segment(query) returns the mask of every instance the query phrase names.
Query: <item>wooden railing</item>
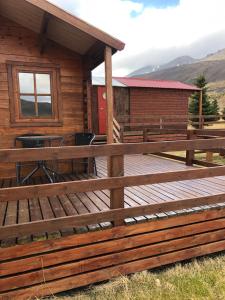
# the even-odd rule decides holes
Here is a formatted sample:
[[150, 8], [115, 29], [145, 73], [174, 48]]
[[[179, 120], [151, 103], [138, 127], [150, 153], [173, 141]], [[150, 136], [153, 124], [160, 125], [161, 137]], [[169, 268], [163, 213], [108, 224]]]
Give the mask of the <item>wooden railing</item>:
[[123, 224], [125, 218], [151, 214], [193, 207], [201, 205], [207, 205], [225, 201], [225, 192], [217, 195], [162, 203], [129, 208], [124, 208], [124, 188], [127, 187], [159, 183], [193, 179], [225, 175], [225, 166], [214, 167], [153, 174], [128, 176], [124, 176], [124, 155], [173, 151], [189, 151], [188, 159], [192, 158], [191, 151], [198, 150], [207, 150], [225, 147], [225, 138], [214, 138], [210, 139], [204, 139], [146, 143], [132, 144], [113, 144], [97, 146], [76, 146], [28, 149], [14, 149], [0, 150], [0, 163], [8, 163], [20, 161], [49, 160], [89, 157], [106, 156], [110, 157], [110, 177], [104, 178], [65, 182], [50, 184], [4, 188], [0, 189], [0, 202], [13, 201], [35, 197], [50, 196], [56, 195], [110, 189], [110, 210], [94, 213], [64, 217], [55, 219], [44, 220], [0, 227], [0, 239], [15, 237], [26, 234], [34, 234], [40, 232], [46, 232], [52, 230], [61, 230], [69, 227], [84, 226], [103, 222], [112, 221], [115, 226]]
[[120, 125], [121, 129], [121, 136], [124, 137], [124, 141], [126, 141], [126, 137], [130, 137], [134, 136], [139, 137], [139, 141], [143, 137], [143, 141], [145, 141], [148, 132], [152, 133], [161, 131], [166, 130], [169, 132], [179, 133], [179, 131], [182, 132], [182, 130], [193, 128], [203, 129], [216, 124], [222, 129], [225, 123], [225, 115], [221, 114], [217, 115], [183, 115], [147, 115], [136, 114], [138, 115], [129, 115], [117, 116], [117, 119]]
[[117, 120], [114, 117], [113, 119], [113, 138], [115, 143], [120, 143], [121, 141], [121, 127]]

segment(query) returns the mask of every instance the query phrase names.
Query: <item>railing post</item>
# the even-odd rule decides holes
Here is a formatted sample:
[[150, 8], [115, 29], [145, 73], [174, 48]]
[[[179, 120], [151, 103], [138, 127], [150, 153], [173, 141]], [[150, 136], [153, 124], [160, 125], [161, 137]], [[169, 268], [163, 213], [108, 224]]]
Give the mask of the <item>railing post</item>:
[[[117, 155], [109, 157], [110, 162], [108, 167], [109, 167], [108, 173], [110, 177], [113, 177], [124, 176], [124, 156], [122, 155]], [[124, 208], [124, 186], [123, 188], [119, 188], [113, 189], [110, 190], [110, 209]], [[114, 220], [114, 226], [119, 226], [124, 224], [124, 220], [122, 220], [119, 218]]]
[[206, 161], [209, 162], [213, 162], [213, 152], [211, 151], [207, 151], [206, 154]]
[[143, 142], [148, 142], [148, 128], [144, 128], [143, 131]]
[[[195, 152], [194, 150], [186, 150], [186, 165], [188, 166], [192, 166], [193, 164], [193, 163]], [[194, 134], [193, 130], [187, 130], [187, 140], [189, 140], [193, 139], [194, 135]]]
[[124, 141], [124, 125], [121, 124], [120, 131], [120, 142], [123, 143]]

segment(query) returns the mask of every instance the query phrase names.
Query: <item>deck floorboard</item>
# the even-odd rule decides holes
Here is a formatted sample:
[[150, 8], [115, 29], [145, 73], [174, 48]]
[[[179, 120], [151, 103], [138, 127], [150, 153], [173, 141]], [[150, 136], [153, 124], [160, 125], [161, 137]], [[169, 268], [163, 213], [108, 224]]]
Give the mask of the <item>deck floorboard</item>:
[[[46, 197], [27, 199], [23, 199], [16, 201], [0, 203], [0, 225], [3, 226], [45, 219], [59, 218], [61, 217], [108, 210], [110, 204], [109, 191], [106, 190], [92, 192], [60, 195], [56, 195], [52, 197]], [[225, 191], [225, 176], [221, 177], [217, 177], [194, 180], [189, 180], [172, 182], [141, 186], [137, 186], [125, 188], [125, 207], [132, 207], [142, 205], [158, 203], [169, 201], [186, 199], [196, 197], [214, 195]], [[127, 155], [125, 158], [125, 175], [134, 175], [173, 171], [186, 170], [196, 167], [188, 167], [184, 163], [151, 155]], [[94, 224], [87, 226], [52, 232], [42, 232], [38, 234], [30, 236], [23, 236], [17, 239], [10, 239], [1, 241], [1, 247], [13, 246], [17, 243], [22, 244], [32, 241], [56, 238], [73, 234], [99, 230], [112, 227], [111, 222], [105, 222], [100, 224]], [[134, 218], [129, 218], [125, 220], [127, 224], [131, 224], [148, 221], [149, 220], [193, 212], [197, 210], [218, 206], [219, 205], [214, 205], [197, 208], [187, 209], [162, 213], [154, 215], [142, 216]], [[102, 157], [97, 159], [98, 178], [102, 178], [107, 176], [106, 158]], [[86, 179], [89, 178], [85, 174], [77, 176], [70, 174], [61, 176], [60, 181], [66, 181]], [[15, 179], [6, 179], [0, 181], [0, 188], [15, 186]], [[45, 178], [35, 178], [31, 183], [38, 184], [47, 182]]]

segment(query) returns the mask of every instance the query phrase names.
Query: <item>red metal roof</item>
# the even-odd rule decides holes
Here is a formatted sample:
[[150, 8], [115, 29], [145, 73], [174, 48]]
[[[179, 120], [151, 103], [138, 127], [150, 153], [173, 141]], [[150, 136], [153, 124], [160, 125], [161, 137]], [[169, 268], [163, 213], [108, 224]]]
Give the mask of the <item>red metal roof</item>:
[[200, 89], [193, 85], [191, 85], [177, 81], [156, 80], [152, 80], [139, 78], [119, 77], [112, 77], [116, 80], [120, 82], [128, 87], [140, 87], [153, 88], [170, 89], [174, 89], [189, 90], [196, 91], [200, 90]]

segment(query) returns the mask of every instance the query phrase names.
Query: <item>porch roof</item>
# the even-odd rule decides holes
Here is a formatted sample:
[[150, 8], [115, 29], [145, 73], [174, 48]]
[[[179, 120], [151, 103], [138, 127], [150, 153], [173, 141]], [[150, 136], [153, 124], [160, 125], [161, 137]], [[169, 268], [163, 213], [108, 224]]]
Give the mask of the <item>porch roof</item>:
[[113, 53], [124, 48], [124, 43], [101, 30], [91, 25], [77, 17], [69, 13], [49, 2], [45, 0], [0, 0], [0, 14], [5, 17], [39, 34], [42, 39], [49, 39], [73, 51], [82, 55], [86, 55], [90, 57], [92, 61], [91, 67], [92, 69], [104, 61], [104, 48], [106, 44], [113, 49]]

